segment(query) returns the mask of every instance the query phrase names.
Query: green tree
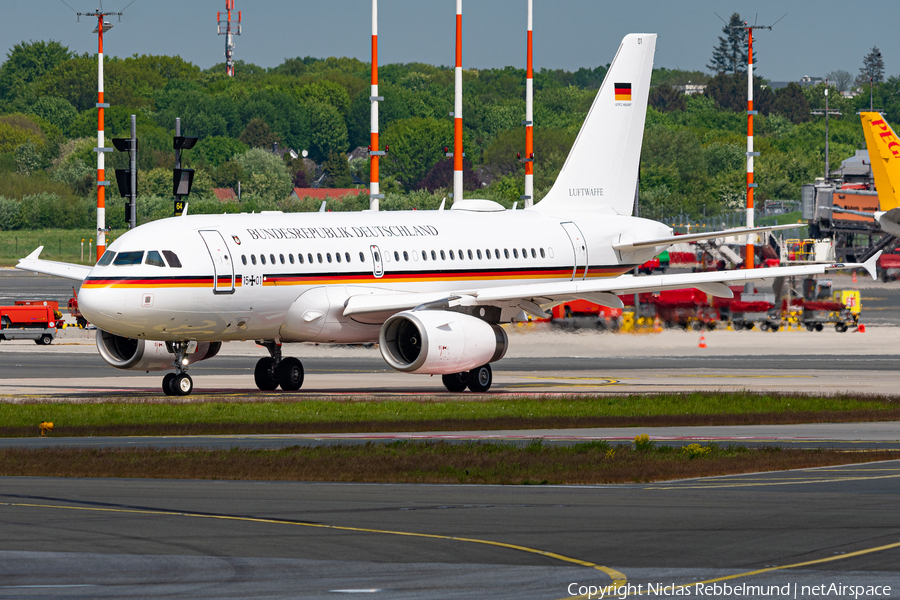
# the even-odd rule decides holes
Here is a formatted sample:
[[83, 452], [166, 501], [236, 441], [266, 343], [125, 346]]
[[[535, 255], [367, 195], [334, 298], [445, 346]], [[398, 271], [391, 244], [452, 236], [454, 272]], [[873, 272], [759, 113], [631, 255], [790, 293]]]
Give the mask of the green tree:
[[248, 124], [240, 135], [239, 142], [251, 148], [261, 148], [271, 150], [275, 142], [280, 142], [281, 138], [278, 134], [274, 133], [268, 125], [261, 119], [253, 119]]
[[211, 167], [217, 168], [224, 164], [236, 155], [244, 153], [249, 147], [240, 141], [230, 137], [222, 136], [211, 136], [200, 139], [193, 151], [200, 156], [202, 161]]
[[862, 86], [871, 82], [880, 83], [884, 81], [884, 62], [880, 51], [877, 46], [873, 46], [869, 53], [864, 57], [863, 65], [857, 78], [857, 85]]
[[41, 167], [41, 155], [33, 141], [29, 140], [15, 149], [15, 160], [18, 172], [27, 176], [37, 169]]
[[349, 113], [351, 104], [349, 95], [344, 87], [339, 84], [332, 81], [325, 80], [307, 84], [297, 90], [297, 99], [302, 103], [320, 102], [333, 106], [345, 119]]
[[7, 53], [7, 59], [0, 68], [0, 98], [11, 99], [23, 93], [27, 85], [36, 80], [70, 58], [71, 54], [68, 48], [55, 41], [46, 42], [42, 41], [33, 41], [26, 43], [24, 42], [14, 45], [12, 50]]
[[353, 184], [350, 171], [349, 164], [346, 157], [343, 153], [336, 152], [332, 152], [328, 157], [323, 167], [325, 172], [328, 176], [329, 187], [336, 188], [350, 188]]
[[215, 170], [212, 177], [215, 187], [224, 188], [230, 188], [237, 191], [238, 182], [243, 181], [245, 176], [244, 171], [240, 164], [233, 160], [229, 160], [224, 163]]
[[44, 96], [28, 107], [27, 111], [40, 117], [57, 127], [63, 132], [68, 133], [71, 124], [78, 115], [77, 111], [71, 103], [62, 98], [51, 96]]
[[79, 112], [95, 107], [97, 100], [97, 60], [84, 56], [71, 59], [58, 64], [50, 71], [45, 73], [33, 83], [33, 92], [36, 97], [47, 96], [55, 96], [63, 98], [70, 102]]
[[242, 190], [249, 194], [274, 201], [282, 200], [290, 194], [291, 188], [291, 177], [284, 165], [283, 160], [271, 152], [258, 148], [252, 148], [246, 152], [235, 157], [233, 161], [240, 165], [243, 170], [245, 179], [242, 183]]
[[382, 161], [385, 175], [396, 177], [407, 191], [414, 190], [416, 185], [421, 181], [434, 164], [443, 158], [443, 147], [452, 147], [453, 127], [449, 121], [430, 118], [412, 118], [398, 121], [385, 130], [383, 141], [391, 149]]
[[776, 94], [772, 110], [776, 113], [786, 117], [795, 123], [800, 123], [809, 120], [810, 116], [810, 108], [805, 95], [802, 89], [797, 83], [791, 82], [789, 85], [779, 90]]
[[[728, 22], [722, 29], [724, 36], [718, 37], [718, 45], [714, 48], [711, 62], [707, 65], [707, 69], [720, 75], [730, 73], [734, 74], [741, 73], [746, 73], [746, 61], [748, 53], [748, 42], [747, 31], [741, 26], [745, 24], [738, 13], [733, 13]], [[757, 59], [754, 55], [754, 65]]]
[[314, 101], [305, 105], [308, 113], [310, 131], [309, 135], [310, 145], [308, 149], [313, 160], [320, 161], [324, 159], [333, 152], [343, 153], [347, 151], [348, 145], [348, 136], [346, 123], [337, 109], [329, 104]]
[[669, 85], [654, 86], [650, 91], [649, 101], [650, 105], [659, 110], [664, 112], [679, 111], [685, 110], [687, 105], [684, 93]]

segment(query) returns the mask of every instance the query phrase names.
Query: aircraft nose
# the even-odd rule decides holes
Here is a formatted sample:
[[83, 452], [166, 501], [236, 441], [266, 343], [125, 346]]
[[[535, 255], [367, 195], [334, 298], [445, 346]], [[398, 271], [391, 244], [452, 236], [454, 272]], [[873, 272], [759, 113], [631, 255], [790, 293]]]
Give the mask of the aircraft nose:
[[125, 307], [124, 291], [109, 287], [96, 287], [89, 284], [83, 284], [78, 295], [79, 309], [87, 320], [101, 329], [106, 329], [105, 325], [114, 323], [121, 318]]

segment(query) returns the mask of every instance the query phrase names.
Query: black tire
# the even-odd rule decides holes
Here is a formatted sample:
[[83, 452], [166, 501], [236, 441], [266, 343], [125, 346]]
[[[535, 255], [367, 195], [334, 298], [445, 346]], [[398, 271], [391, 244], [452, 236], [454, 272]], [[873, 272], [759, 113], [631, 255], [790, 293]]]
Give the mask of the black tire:
[[806, 329], [810, 332], [814, 331], [816, 327], [815, 326], [814, 324], [807, 324], [806, 327]]
[[293, 357], [285, 357], [278, 365], [276, 369], [276, 377], [281, 388], [285, 391], [296, 391], [300, 389], [304, 380], [304, 370], [300, 360]]
[[44, 334], [38, 339], [34, 342], [39, 345], [51, 345], [53, 338], [50, 334]]
[[263, 391], [272, 391], [278, 388], [279, 383], [277, 377], [274, 372], [275, 358], [267, 357], [259, 360], [256, 365], [254, 375], [255, 382], [258, 388]]
[[819, 332], [823, 331], [824, 327], [825, 326], [821, 323], [815, 325], [815, 329], [818, 333]]
[[174, 395], [180, 396], [184, 396], [188, 395], [192, 392], [193, 384], [191, 377], [186, 373], [181, 373], [174, 376], [169, 386]]
[[464, 372], [462, 373], [448, 374], [442, 375], [442, 381], [445, 387], [448, 391], [456, 393], [464, 391], [468, 385], [467, 378], [468, 372]]
[[836, 331], [840, 333], [846, 332], [849, 328], [847, 326], [840, 323], [837, 323], [835, 326]]
[[167, 373], [164, 377], [162, 383], [162, 389], [165, 395], [170, 396], [175, 395], [171, 387], [171, 382], [176, 377], [175, 373]]
[[486, 392], [490, 389], [492, 382], [492, 370], [489, 364], [470, 370], [467, 374], [467, 386], [472, 392], [481, 393]]

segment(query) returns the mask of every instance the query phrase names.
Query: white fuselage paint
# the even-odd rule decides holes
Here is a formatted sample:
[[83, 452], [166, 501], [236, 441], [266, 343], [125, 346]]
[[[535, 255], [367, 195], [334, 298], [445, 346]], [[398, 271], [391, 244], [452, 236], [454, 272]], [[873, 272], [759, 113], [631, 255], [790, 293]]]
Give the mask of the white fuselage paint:
[[[154, 340], [266, 340], [356, 343], [377, 341], [379, 327], [391, 314], [370, 315], [357, 319], [342, 314], [347, 297], [356, 293], [425, 292], [458, 292], [503, 286], [562, 281], [585, 277], [583, 269], [574, 270], [577, 256], [563, 223], [575, 223], [586, 241], [587, 278], [616, 276], [652, 257], [660, 249], [648, 248], [623, 255], [610, 247], [625, 237], [650, 239], [671, 234], [666, 225], [645, 219], [593, 212], [553, 217], [536, 210], [477, 212], [462, 210], [346, 213], [282, 213], [199, 215], [171, 218], [145, 224], [121, 236], [107, 248], [109, 252], [168, 250], [178, 255], [182, 268], [144, 264], [128, 266], [95, 266], [82, 284], [78, 302], [84, 315], [99, 328], [121, 336]], [[205, 240], [216, 239], [221, 234], [225, 248], [208, 248]], [[218, 284], [213, 283], [214, 268], [219, 270]], [[233, 293], [231, 289], [231, 264], [235, 275]]]

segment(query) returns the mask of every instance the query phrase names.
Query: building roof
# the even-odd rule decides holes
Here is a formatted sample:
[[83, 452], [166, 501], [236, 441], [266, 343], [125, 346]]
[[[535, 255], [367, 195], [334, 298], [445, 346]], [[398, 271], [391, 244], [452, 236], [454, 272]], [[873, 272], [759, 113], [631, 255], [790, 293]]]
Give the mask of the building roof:
[[221, 202], [227, 202], [232, 201], [237, 199], [237, 195], [232, 188], [214, 188], [214, 193], [217, 199]]
[[356, 196], [361, 192], [367, 192], [363, 189], [349, 188], [294, 188], [292, 195], [301, 199], [305, 197], [309, 197], [319, 199], [334, 198], [338, 198], [350, 195]]

